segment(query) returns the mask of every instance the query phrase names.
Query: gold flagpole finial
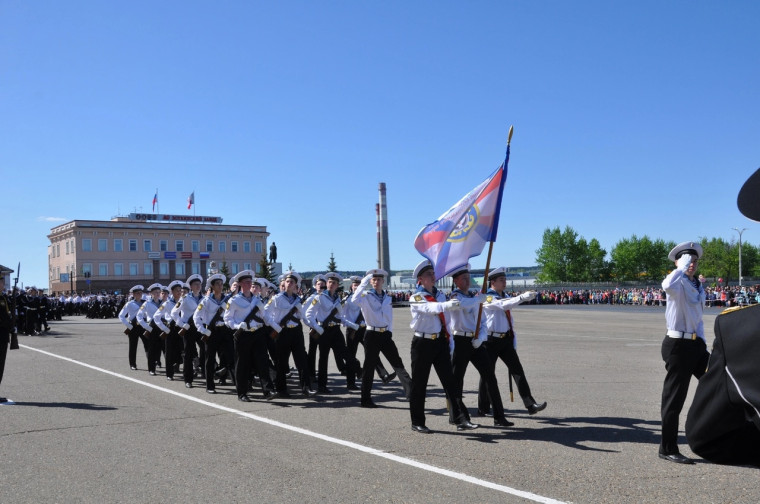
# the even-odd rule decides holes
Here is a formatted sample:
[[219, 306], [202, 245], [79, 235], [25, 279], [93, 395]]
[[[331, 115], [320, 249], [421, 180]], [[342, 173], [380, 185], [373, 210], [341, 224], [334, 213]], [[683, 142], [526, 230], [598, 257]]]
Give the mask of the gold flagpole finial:
[[508, 137], [508, 141], [507, 144], [510, 145], [512, 136], [513, 134], [513, 126], [511, 125], [509, 129]]

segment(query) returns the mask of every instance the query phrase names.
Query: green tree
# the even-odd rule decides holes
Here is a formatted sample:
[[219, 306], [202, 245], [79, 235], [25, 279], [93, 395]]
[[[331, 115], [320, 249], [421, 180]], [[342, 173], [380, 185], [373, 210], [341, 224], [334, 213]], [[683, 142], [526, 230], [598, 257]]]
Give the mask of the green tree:
[[635, 234], [629, 239], [621, 239], [611, 250], [612, 266], [612, 273], [617, 280], [657, 282], [662, 279], [673, 266], [667, 258], [669, 250], [676, 245], [672, 242], [666, 242], [661, 239], [653, 241], [647, 236], [639, 238]]
[[332, 272], [336, 272], [337, 270], [337, 265], [335, 261], [333, 253], [331, 252], [330, 260], [327, 266], [328, 271]]
[[274, 282], [274, 274], [271, 269], [271, 266], [267, 258], [266, 252], [264, 252], [261, 259], [258, 264], [259, 264], [259, 269], [258, 276], [266, 279], [270, 281], [270, 282]]
[[226, 279], [224, 285], [225, 288], [229, 288], [230, 282], [230, 273], [229, 268], [225, 260], [223, 262], [219, 270], [220, 273], [224, 274], [224, 275]]
[[570, 227], [566, 226], [565, 231], [560, 231], [559, 227], [552, 229], [547, 228], [544, 232], [541, 248], [536, 251], [536, 261], [542, 272], [538, 276], [539, 282], [585, 282], [603, 280], [609, 277], [609, 265], [605, 260], [606, 252], [595, 238], [588, 242]]

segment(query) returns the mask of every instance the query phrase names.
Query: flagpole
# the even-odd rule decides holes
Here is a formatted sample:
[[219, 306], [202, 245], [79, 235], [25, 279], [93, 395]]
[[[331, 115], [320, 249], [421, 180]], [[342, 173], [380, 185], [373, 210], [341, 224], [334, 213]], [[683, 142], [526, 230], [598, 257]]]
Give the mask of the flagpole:
[[155, 194], [156, 202], [156, 206], [157, 214], [160, 214], [160, 203], [157, 196], [158, 192], [158, 190], [157, 188]]
[[[489, 241], [489, 247], [481, 292], [483, 294], [485, 294], [487, 289], [488, 276], [490, 269], [490, 265], [494, 241]], [[478, 313], [477, 322], [475, 328], [475, 335], [479, 334], [481, 324], [483, 304], [480, 304]], [[507, 154], [506, 158], [508, 161], [510, 143], [513, 133], [513, 126], [511, 125], [509, 129], [507, 147]], [[507, 170], [506, 159], [504, 169]]]

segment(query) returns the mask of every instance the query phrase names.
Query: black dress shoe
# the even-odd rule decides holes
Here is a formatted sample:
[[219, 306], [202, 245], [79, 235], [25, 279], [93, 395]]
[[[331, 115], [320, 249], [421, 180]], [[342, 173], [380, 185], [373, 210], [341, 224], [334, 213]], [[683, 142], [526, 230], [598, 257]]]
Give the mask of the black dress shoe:
[[238, 397], [238, 400], [242, 402], [251, 402], [251, 400], [249, 396], [244, 394], [244, 395]]
[[154, 371], [149, 371], [149, 375], [152, 376], [156, 376], [156, 372]]
[[412, 425], [411, 427], [412, 431], [419, 432], [417, 433], [429, 434], [433, 432], [430, 429], [423, 425]]
[[193, 388], [193, 384], [190, 382], [186, 382], [185, 385], [186, 388]]
[[332, 392], [332, 390], [326, 387], [320, 387], [319, 386], [318, 391], [320, 394], [331, 394]]
[[167, 376], [167, 380], [170, 381], [174, 381], [174, 377], [172, 376]]
[[488, 416], [492, 416], [491, 412], [490, 411], [486, 411], [479, 409], [477, 411], [477, 416], [485, 417]]
[[388, 374], [383, 377], [382, 376], [382, 381], [385, 385], [386, 384], [390, 382], [394, 379], [395, 379], [397, 375], [396, 372], [391, 372], [393, 373]]
[[677, 451], [676, 453], [670, 454], [659, 453], [659, 458], [677, 463], [684, 464], [694, 464], [694, 461], [686, 457]]
[[136, 370], [139, 369], [135, 366], [130, 366], [130, 369], [132, 370]]
[[275, 393], [277, 393], [278, 397], [285, 398], [290, 398], [292, 397], [290, 393], [287, 391], [279, 391]]
[[361, 389], [354, 384], [351, 385], [347, 385], [347, 390], [350, 391], [357, 391]]
[[372, 401], [371, 400], [369, 401], [362, 401], [360, 405], [364, 408], [378, 408], [378, 405]]
[[505, 418], [500, 418], [502, 419], [494, 419], [494, 425], [496, 426], [507, 427], [511, 427], [515, 425], [514, 423], [510, 421]]
[[206, 391], [207, 393], [212, 394], [216, 394], [216, 393], [215, 389], [208, 389], [207, 387]]
[[479, 424], [474, 424], [469, 421], [465, 420], [467, 421], [462, 422], [457, 425], [457, 430], [459, 431], [472, 430], [479, 428]]
[[547, 404], [548, 403], [544, 402], [540, 404], [535, 403], [527, 407], [527, 410], [530, 415], [533, 415], [543, 410], [547, 407]]
[[267, 401], [272, 400], [278, 397], [278, 392], [269, 390], [264, 392], [264, 397]]
[[305, 397], [312, 397], [316, 395], [316, 392], [311, 389], [310, 387], [306, 386], [304, 388], [303, 386], [302, 392]]

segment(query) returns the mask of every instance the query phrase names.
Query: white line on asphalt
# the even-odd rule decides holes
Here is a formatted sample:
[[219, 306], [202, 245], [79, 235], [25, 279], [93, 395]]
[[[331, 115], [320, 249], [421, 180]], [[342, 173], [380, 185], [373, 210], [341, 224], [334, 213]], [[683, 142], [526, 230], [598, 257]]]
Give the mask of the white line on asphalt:
[[31, 350], [97, 371], [163, 392], [207, 406], [287, 430], [360, 451], [367, 454], [373, 455], [440, 475], [463, 481], [544, 504], [566, 504], [564, 502], [473, 477], [465, 474], [438, 467], [399, 456], [366, 446], [307, 430], [287, 424], [204, 400], [130, 377], [63, 356], [22, 344], [20, 347]]

